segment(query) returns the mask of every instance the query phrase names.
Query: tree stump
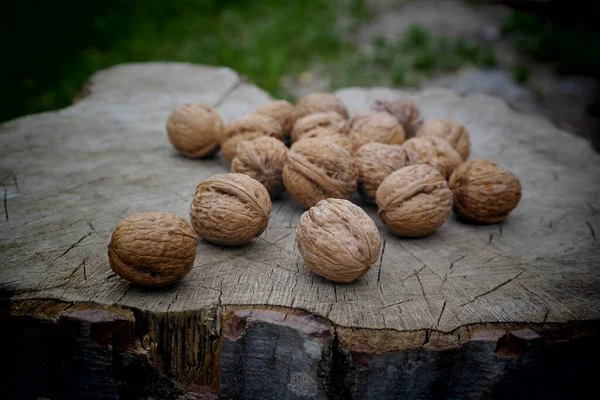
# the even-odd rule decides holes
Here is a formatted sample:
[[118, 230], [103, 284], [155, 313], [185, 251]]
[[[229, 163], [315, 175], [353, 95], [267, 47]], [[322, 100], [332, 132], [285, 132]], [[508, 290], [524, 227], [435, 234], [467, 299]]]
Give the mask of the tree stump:
[[107, 247], [112, 229], [123, 218], [136, 212], [169, 211], [187, 217], [195, 186], [203, 179], [230, 168], [220, 156], [205, 161], [182, 158], [168, 143], [164, 126], [171, 109], [184, 102], [203, 102], [215, 106], [227, 122], [270, 100], [266, 93], [240, 79], [232, 70], [183, 64], [151, 63], [124, 65], [99, 72], [91, 78], [88, 95], [66, 109], [20, 118], [0, 125], [0, 166], [4, 211], [0, 225], [0, 291], [6, 368], [3, 393], [17, 399], [202, 398], [246, 399], [565, 398], [594, 387], [598, 373], [600, 302], [600, 211], [600, 158], [584, 140], [561, 131], [542, 118], [515, 113], [502, 100], [482, 95], [462, 97], [451, 91], [431, 89], [411, 94], [387, 89], [344, 89], [337, 93], [353, 113], [369, 107], [374, 100], [402, 95], [411, 96], [427, 118], [448, 117], [463, 122], [472, 134], [472, 157], [487, 157], [519, 175], [523, 186], [523, 201], [503, 224], [478, 226], [460, 223], [454, 216], [435, 234], [419, 240], [393, 237], [378, 219], [375, 207], [362, 205], [379, 226], [385, 246], [380, 260], [367, 275], [351, 284], [335, 284], [312, 274], [304, 265], [295, 245], [295, 227], [304, 209], [286, 194], [274, 203], [268, 230], [249, 245], [227, 248], [199, 242], [197, 261], [191, 273], [176, 286], [155, 290], [142, 289], [118, 278], [108, 266]]

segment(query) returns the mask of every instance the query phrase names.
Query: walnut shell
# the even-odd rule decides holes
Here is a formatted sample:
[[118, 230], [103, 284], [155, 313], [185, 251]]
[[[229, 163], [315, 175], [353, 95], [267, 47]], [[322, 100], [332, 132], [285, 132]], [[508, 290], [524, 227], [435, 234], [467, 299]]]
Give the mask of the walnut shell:
[[260, 136], [270, 136], [280, 140], [284, 140], [284, 133], [280, 124], [272, 118], [264, 115], [256, 114], [250, 114], [236, 119], [230, 122], [225, 128], [221, 137], [221, 150], [224, 157], [227, 161], [231, 162], [235, 156], [238, 144], [242, 141], [255, 139]]
[[418, 164], [399, 169], [388, 176], [382, 183], [376, 193], [376, 200], [379, 210], [379, 217], [393, 233], [400, 236], [415, 237], [425, 236], [434, 232], [443, 225], [451, 213], [453, 198], [447, 182], [441, 174], [434, 168], [425, 164]]
[[445, 179], [448, 179], [454, 169], [463, 162], [462, 158], [449, 143], [442, 139], [431, 136], [425, 137], [418, 137], [410, 139], [404, 143], [405, 147], [416, 152], [423, 163], [427, 164], [437, 169], [443, 175]]
[[472, 159], [459, 166], [452, 174], [449, 184], [454, 196], [454, 211], [458, 216], [467, 221], [487, 224], [496, 223], [504, 221], [520, 201], [522, 193], [519, 178], [511, 172], [486, 159]]
[[302, 136], [317, 128], [326, 128], [330, 127], [341, 133], [347, 133], [348, 129], [347, 122], [341, 115], [335, 112], [321, 112], [319, 113], [309, 114], [297, 120], [292, 129], [291, 138], [292, 142], [298, 141]]
[[315, 113], [332, 111], [337, 113], [347, 120], [348, 116], [348, 112], [346, 107], [340, 99], [329, 93], [313, 93], [303, 97], [297, 102], [296, 107], [298, 118], [301, 118], [309, 114]]
[[272, 199], [281, 194], [284, 190], [282, 179], [282, 171], [286, 158], [288, 150], [284, 143], [274, 138], [266, 136], [262, 136], [250, 141], [242, 141], [238, 146], [236, 155], [231, 164], [231, 172], [246, 174], [264, 185]]
[[189, 273], [193, 265], [196, 254], [197, 240], [194, 232], [186, 220], [174, 214], [159, 212], [149, 212], [136, 214], [122, 220], [113, 231], [108, 249], [109, 264], [113, 271], [121, 277], [129, 281], [140, 285], [154, 287], [170, 285], [180, 280]]
[[359, 142], [355, 140], [350, 138], [345, 134], [339, 133], [335, 128], [331, 127], [324, 127], [322, 128], [316, 128], [309, 131], [301, 137], [299, 141], [307, 139], [318, 138], [338, 145], [344, 148], [352, 155], [357, 151], [360, 146]]
[[312, 138], [299, 141], [293, 145], [288, 153], [286, 162], [283, 169], [283, 181], [287, 191], [306, 208], [312, 207], [320, 200], [327, 198], [340, 198], [349, 199], [356, 189], [358, 174], [354, 161], [349, 152], [343, 148], [329, 141], [325, 141], [319, 138]]
[[320, 201], [302, 215], [296, 229], [296, 241], [298, 249], [303, 258], [306, 265], [311, 271], [329, 280], [344, 283], [351, 282], [367, 273], [371, 266], [378, 260], [381, 249], [381, 240], [377, 227], [371, 218], [359, 207], [346, 200], [340, 199], [326, 199]]
[[423, 137], [432, 136], [440, 138], [448, 142], [457, 152], [463, 160], [467, 160], [470, 153], [470, 142], [469, 133], [465, 127], [457, 121], [449, 119], [438, 119], [434, 120], [429, 120], [424, 123], [417, 132], [416, 137]]
[[281, 126], [286, 136], [291, 132], [293, 126], [297, 119], [297, 115], [295, 106], [284, 100], [275, 100], [259, 107], [253, 112], [256, 114], [264, 115], [275, 119]]
[[407, 138], [413, 138], [423, 122], [423, 119], [419, 110], [411, 99], [407, 98], [399, 98], [399, 99], [387, 101], [388, 100], [377, 100], [372, 108], [373, 110], [386, 112], [394, 116], [403, 127]]
[[358, 189], [364, 201], [371, 203], [375, 203], [376, 192], [380, 185], [387, 176], [393, 172], [403, 167], [410, 165], [421, 163], [417, 153], [400, 145], [391, 145], [375, 142], [363, 145], [356, 153], [355, 158], [359, 173]]
[[223, 123], [218, 113], [211, 106], [194, 103], [186, 103], [173, 110], [167, 121], [166, 127], [169, 140], [174, 147], [183, 155], [187, 157], [197, 158], [204, 157], [214, 154], [218, 150], [220, 136], [223, 130]]
[[378, 142], [388, 144], [403, 144], [405, 137], [405, 133], [403, 128], [394, 117], [387, 113], [381, 112], [370, 111], [364, 112], [351, 119], [349, 137], [356, 140], [363, 145], [370, 142]]
[[190, 208], [190, 218], [194, 229], [199, 237], [209, 242], [224, 245], [237, 245], [250, 242], [253, 238], [258, 236], [268, 227], [268, 217], [271, 211], [272, 207], [268, 192], [260, 182], [246, 175], [237, 173], [226, 173], [214, 175], [197, 186], [195, 195]]

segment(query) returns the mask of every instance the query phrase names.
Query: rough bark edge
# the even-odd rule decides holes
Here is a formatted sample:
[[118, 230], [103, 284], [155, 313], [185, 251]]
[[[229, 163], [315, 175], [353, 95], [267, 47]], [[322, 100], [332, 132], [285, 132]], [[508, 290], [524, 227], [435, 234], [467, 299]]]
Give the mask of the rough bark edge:
[[333, 324], [330, 320], [304, 310], [260, 305], [216, 305], [193, 311], [156, 313], [134, 309], [88, 303], [66, 302], [49, 299], [3, 300], [2, 314], [9, 318], [29, 318], [41, 323], [55, 324], [65, 320], [102, 327], [92, 331], [91, 339], [101, 347], [112, 346], [146, 359], [150, 366], [180, 389], [193, 396], [210, 397], [219, 392], [220, 351], [225, 337], [235, 338], [243, 335], [250, 319], [295, 329], [317, 339], [332, 335], [328, 393], [344, 393], [344, 380], [353, 363], [360, 363], [373, 357], [390, 353], [415, 350], [434, 351], [455, 350], [470, 342], [497, 342], [495, 353], [502, 357], [517, 358], [526, 353], [527, 342], [541, 341], [547, 344], [566, 342], [580, 338], [597, 336], [600, 331], [600, 321], [582, 321], [566, 323], [483, 323], [463, 326], [450, 332], [443, 332], [433, 329], [403, 331], [346, 327]]

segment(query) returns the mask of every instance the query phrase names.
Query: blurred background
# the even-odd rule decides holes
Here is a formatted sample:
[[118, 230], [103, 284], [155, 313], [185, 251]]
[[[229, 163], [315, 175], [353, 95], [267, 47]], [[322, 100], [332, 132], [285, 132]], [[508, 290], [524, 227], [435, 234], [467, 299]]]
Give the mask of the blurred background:
[[462, 93], [487, 93], [502, 97], [515, 109], [546, 116], [562, 128], [587, 138], [600, 150], [600, 52], [599, 5], [597, 1], [525, 0], [486, 1], [466, 0], [201, 0], [43, 1], [22, 0], [6, 2], [2, 5], [0, 32], [4, 54], [1, 70], [2, 97], [0, 107], [0, 122], [27, 114], [52, 110], [67, 106], [81, 96], [85, 82], [97, 70], [125, 62], [175, 61], [228, 66], [276, 97], [293, 100], [309, 92], [333, 90], [349, 86], [389, 86], [416, 89], [431, 86], [451, 87]]

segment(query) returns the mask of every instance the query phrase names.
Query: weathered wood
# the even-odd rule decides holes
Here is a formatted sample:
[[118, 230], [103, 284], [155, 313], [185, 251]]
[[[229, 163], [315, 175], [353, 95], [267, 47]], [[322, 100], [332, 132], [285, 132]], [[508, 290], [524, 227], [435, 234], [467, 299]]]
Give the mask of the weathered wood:
[[[305, 362], [293, 379], [317, 382], [311, 396], [332, 395], [350, 375], [355, 385], [347, 393], [358, 399], [374, 396], [364, 371], [356, 368], [355, 351], [374, 355], [366, 365], [380, 365], [376, 354], [437, 349], [463, 349], [476, 331], [501, 330], [490, 342], [496, 343], [506, 330], [518, 330], [532, 326], [536, 332], [575, 326], [563, 339], [580, 335], [576, 322], [593, 324], [600, 319], [600, 254], [596, 232], [600, 232], [600, 158], [583, 140], [560, 131], [542, 118], [512, 112], [502, 100], [478, 95], [463, 98], [451, 91], [432, 89], [410, 94], [426, 117], [453, 117], [465, 124], [472, 134], [472, 157], [486, 157], [514, 171], [521, 179], [524, 194], [520, 205], [504, 224], [488, 226], [465, 225], [452, 217], [438, 232], [424, 239], [408, 240], [391, 236], [377, 219], [375, 208], [363, 205], [379, 226], [386, 244], [380, 261], [366, 276], [349, 285], [334, 284], [309, 273], [295, 248], [294, 228], [303, 209], [287, 195], [275, 202], [268, 230], [250, 245], [228, 248], [199, 243], [197, 263], [188, 277], [174, 287], [150, 291], [129, 284], [116, 277], [107, 265], [106, 248], [112, 228], [125, 216], [143, 211], [170, 211], [186, 217], [196, 184], [214, 173], [227, 171], [229, 165], [219, 156], [209, 160], [182, 159], [169, 145], [164, 129], [165, 120], [174, 106], [191, 100], [214, 104], [227, 122], [269, 100], [264, 92], [242, 81], [230, 69], [159, 63], [120, 66], [97, 73], [90, 81], [90, 95], [65, 110], [20, 118], [0, 126], [0, 178], [4, 199], [4, 219], [0, 224], [0, 289], [12, 308], [6, 316], [10, 322], [24, 317], [13, 309], [31, 300], [54, 299], [69, 308], [85, 302], [89, 307], [116, 307], [134, 313], [133, 344], [146, 340], [152, 367], [184, 386], [211, 385], [213, 392], [250, 394], [251, 387], [232, 382], [229, 378], [244, 366], [229, 351], [247, 358], [273, 334], [285, 336], [287, 349], [274, 347], [275, 362], [270, 366], [256, 359], [257, 372], [280, 368], [299, 337], [317, 343], [306, 333], [293, 333], [285, 322], [259, 330], [266, 336], [244, 337], [240, 345], [221, 333], [232, 314], [222, 315], [224, 309], [263, 310], [265, 306], [288, 307], [285, 315], [303, 311], [320, 319], [333, 333], [332, 343], [322, 345], [321, 359]], [[346, 89], [337, 93], [353, 112], [368, 107], [374, 99], [406, 93], [384, 89]], [[303, 397], [282, 383], [280, 394]], [[345, 363], [351, 366], [343, 373], [330, 371]], [[39, 322], [39, 314], [31, 310], [23, 314]], [[586, 325], [586, 333], [597, 334], [596, 327]], [[491, 352], [493, 368], [501, 364]], [[315, 364], [323, 370], [315, 376]], [[239, 353], [239, 346], [252, 345]]]

